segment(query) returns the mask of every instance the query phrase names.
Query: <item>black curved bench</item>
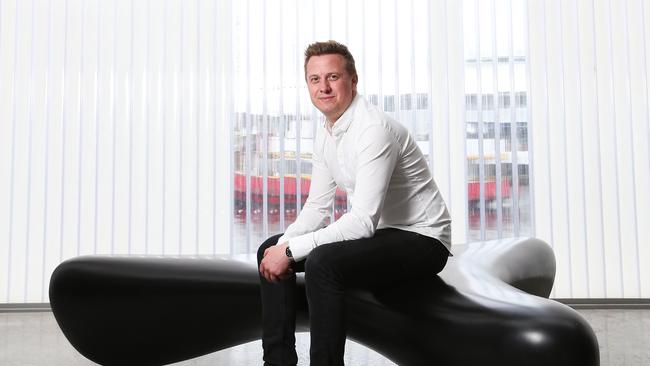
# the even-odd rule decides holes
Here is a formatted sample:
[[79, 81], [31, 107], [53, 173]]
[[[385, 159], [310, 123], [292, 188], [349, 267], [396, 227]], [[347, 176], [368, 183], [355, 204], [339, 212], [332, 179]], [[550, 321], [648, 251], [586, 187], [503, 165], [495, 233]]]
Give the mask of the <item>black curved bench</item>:
[[[589, 366], [600, 365], [598, 344], [592, 329], [579, 313], [564, 305], [548, 299], [554, 279], [555, 261], [551, 248], [539, 239], [517, 238], [454, 247], [454, 255], [439, 276], [379, 292], [355, 291], [347, 296], [349, 337], [375, 350], [400, 365], [518, 365]], [[89, 256], [79, 257], [61, 263], [53, 273], [50, 284], [50, 300], [53, 313], [65, 336], [81, 354], [102, 365], [161, 365], [195, 357], [261, 338], [261, 308], [258, 276], [253, 255], [247, 256], [195, 258]], [[298, 329], [308, 331], [307, 305], [304, 296], [299, 299]], [[304, 292], [304, 281], [299, 277], [299, 286]]]

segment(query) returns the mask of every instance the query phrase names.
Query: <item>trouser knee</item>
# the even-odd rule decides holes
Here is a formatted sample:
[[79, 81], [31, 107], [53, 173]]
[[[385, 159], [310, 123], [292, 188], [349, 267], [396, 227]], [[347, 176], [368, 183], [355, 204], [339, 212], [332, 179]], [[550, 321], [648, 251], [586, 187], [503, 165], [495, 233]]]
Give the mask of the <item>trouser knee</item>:
[[305, 278], [308, 287], [310, 283], [320, 282], [324, 281], [329, 282], [338, 280], [340, 276], [337, 266], [336, 247], [331, 244], [326, 244], [317, 247], [310, 253], [305, 262]]

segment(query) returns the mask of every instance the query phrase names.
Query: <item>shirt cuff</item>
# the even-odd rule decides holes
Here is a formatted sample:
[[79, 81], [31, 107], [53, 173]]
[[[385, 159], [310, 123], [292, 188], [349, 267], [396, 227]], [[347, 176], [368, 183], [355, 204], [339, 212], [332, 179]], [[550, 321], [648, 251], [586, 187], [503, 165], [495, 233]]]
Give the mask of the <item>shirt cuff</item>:
[[286, 235], [283, 235], [279, 238], [278, 239], [276, 245], [281, 243], [286, 242], [290, 240]]
[[[289, 239], [289, 247], [292, 253], [293, 257], [296, 262], [300, 261], [306, 258], [316, 245], [313, 237], [313, 233], [308, 233]], [[282, 243], [279, 240], [278, 243]]]

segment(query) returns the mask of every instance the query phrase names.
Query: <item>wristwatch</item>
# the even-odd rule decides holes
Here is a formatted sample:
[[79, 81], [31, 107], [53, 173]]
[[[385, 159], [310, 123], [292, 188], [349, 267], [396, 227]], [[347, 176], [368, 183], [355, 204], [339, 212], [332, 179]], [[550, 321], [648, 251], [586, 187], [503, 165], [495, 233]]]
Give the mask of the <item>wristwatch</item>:
[[286, 255], [290, 260], [292, 263], [294, 260], [293, 255], [289, 247], [290, 246], [287, 246], [285, 252]]

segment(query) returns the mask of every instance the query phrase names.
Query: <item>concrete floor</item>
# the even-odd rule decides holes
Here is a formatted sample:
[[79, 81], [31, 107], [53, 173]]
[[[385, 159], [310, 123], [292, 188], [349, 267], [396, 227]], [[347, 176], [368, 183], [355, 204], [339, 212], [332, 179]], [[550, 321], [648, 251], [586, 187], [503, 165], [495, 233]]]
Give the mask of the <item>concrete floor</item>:
[[[0, 313], [0, 365], [7, 366], [89, 366], [95, 364], [77, 353], [63, 336], [50, 312]], [[650, 365], [650, 309], [618, 310], [579, 310], [592, 326], [598, 338], [601, 352], [601, 366], [643, 366]], [[255, 365], [261, 365], [261, 342], [256, 341], [194, 359], [174, 364], [174, 366]], [[394, 364], [375, 352], [348, 340], [346, 348], [346, 365], [367, 365], [386, 366]], [[308, 365], [309, 334], [298, 334], [297, 345], [299, 356], [299, 365]]]

